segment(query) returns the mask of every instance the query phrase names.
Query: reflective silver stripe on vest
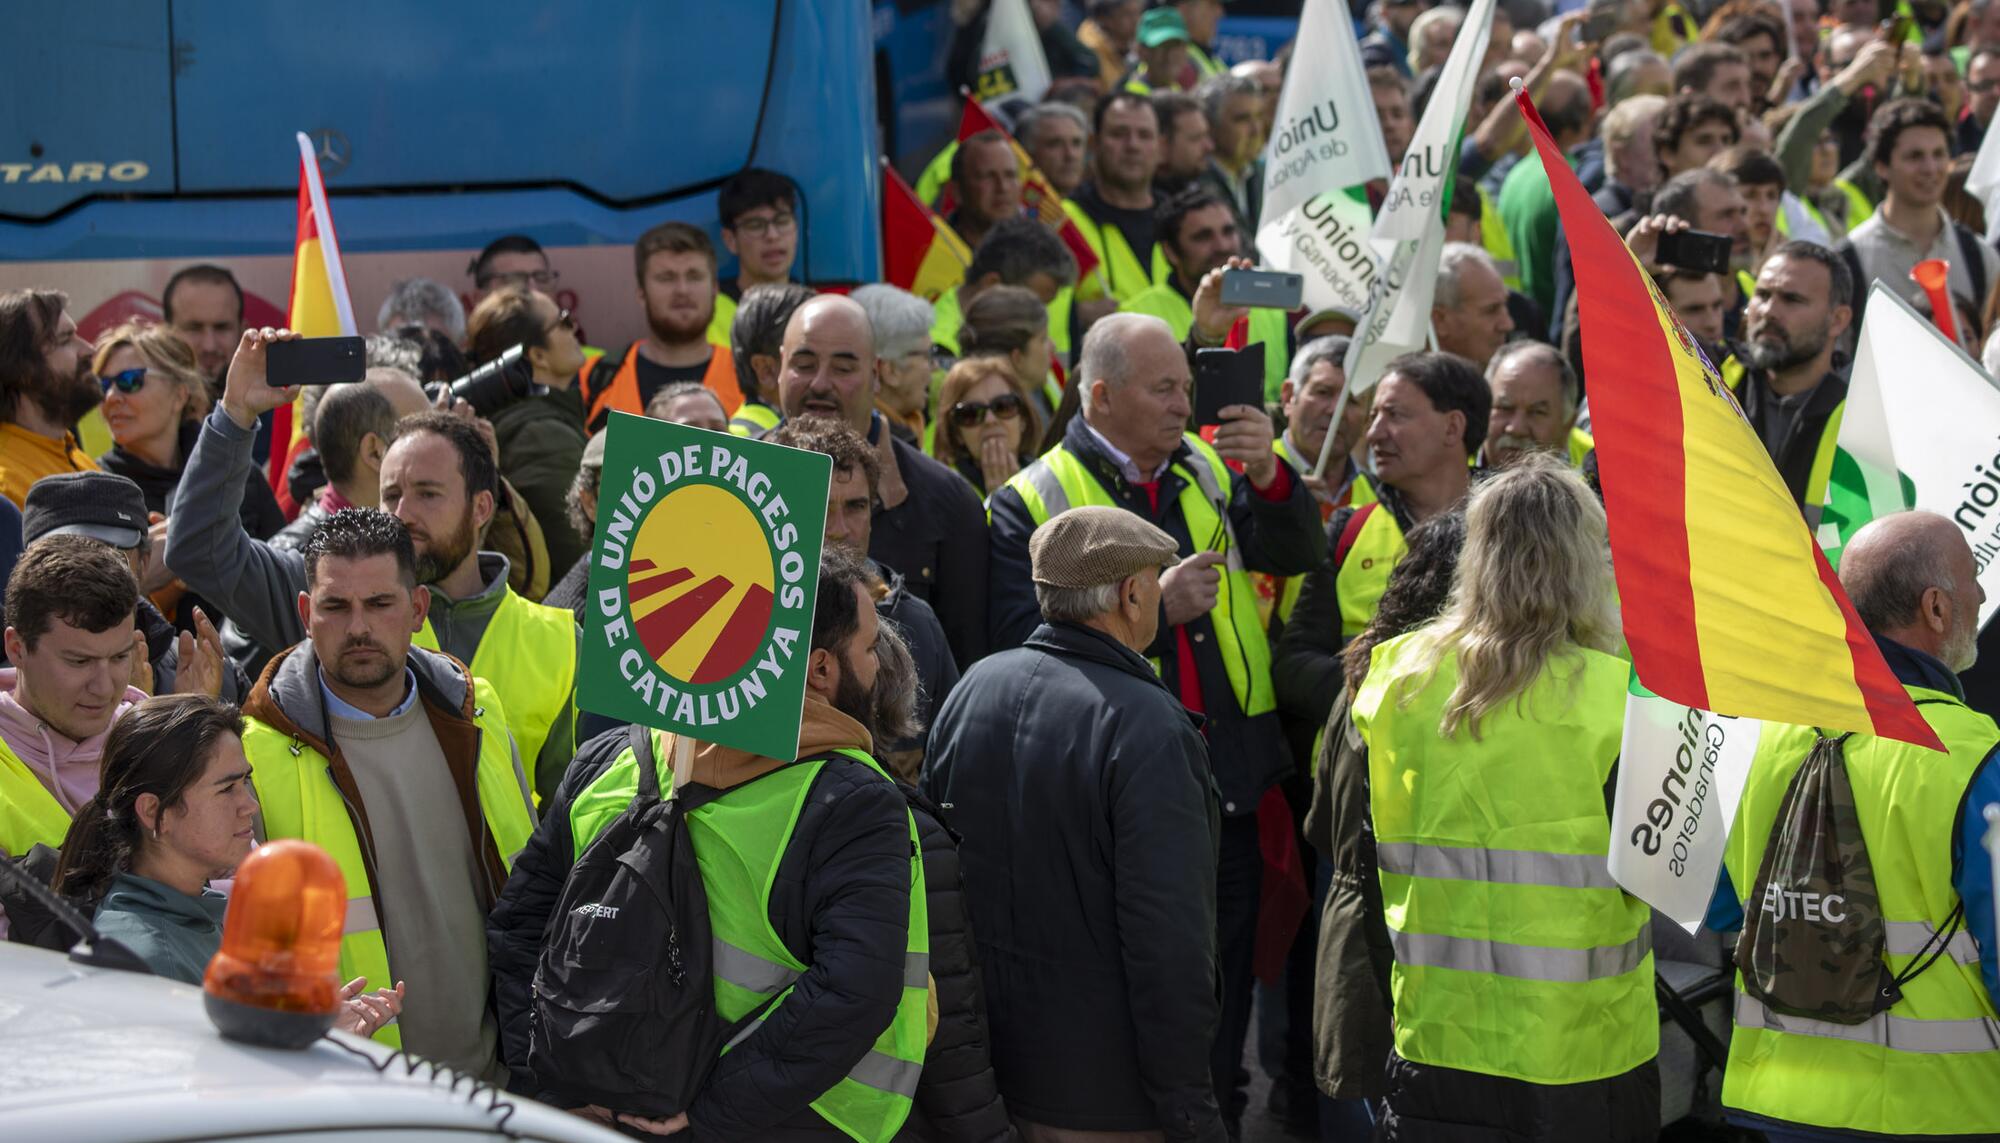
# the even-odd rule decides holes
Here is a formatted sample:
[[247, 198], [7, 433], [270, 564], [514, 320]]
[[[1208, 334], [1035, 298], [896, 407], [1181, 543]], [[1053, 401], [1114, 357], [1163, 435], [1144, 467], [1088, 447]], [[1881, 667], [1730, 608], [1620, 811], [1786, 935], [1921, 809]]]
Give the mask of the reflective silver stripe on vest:
[[[1222, 523], [1226, 543], [1225, 566], [1230, 573], [1241, 573], [1245, 571], [1229, 514], [1229, 497], [1216, 483], [1214, 473], [1203, 454], [1190, 448], [1191, 455], [1188, 464], [1200, 492], [1214, 507]], [[1192, 537], [1196, 544], [1206, 544], [1206, 537]]]
[[1377, 852], [1379, 868], [1385, 872], [1436, 879], [1580, 889], [1618, 889], [1603, 855], [1582, 855], [1430, 845], [1414, 843], [1380, 843]]
[[[1927, 960], [1936, 949], [1934, 945], [1926, 952], [1925, 945], [1932, 940], [1936, 931], [1929, 923], [1921, 921], [1905, 922], [1884, 921], [1886, 953], [1901, 956], [1916, 956], [1921, 953]], [[1978, 948], [1970, 934], [1961, 928], [1946, 942], [1947, 956], [1961, 964], [1976, 964], [1979, 959]]]
[[930, 977], [928, 968], [929, 954], [912, 952], [906, 954], [903, 985], [905, 988], [928, 989]]
[[377, 931], [381, 928], [378, 912], [371, 896], [349, 898], [346, 908], [344, 920], [344, 935], [351, 936], [366, 932]]
[[1651, 949], [1650, 931], [1642, 927], [1637, 936], [1623, 944], [1579, 949], [1533, 946], [1436, 934], [1407, 933], [1391, 928], [1389, 933], [1396, 959], [1406, 965], [1443, 968], [1529, 980], [1580, 983], [1623, 975], [1641, 966]]
[[914, 1095], [922, 1068], [921, 1062], [905, 1061], [872, 1049], [850, 1071], [846, 1078], [862, 1085], [908, 1098]]
[[1942, 1054], [2000, 1051], [2000, 1025], [1988, 1018], [1953, 1020], [1917, 1020], [1878, 1013], [1862, 1023], [1849, 1025], [1778, 1014], [1756, 999], [1739, 991], [1736, 996], [1734, 1018], [1738, 1026], [1805, 1036], [1845, 1040], [1907, 1053]]
[[1067, 494], [1049, 465], [1038, 461], [1023, 471], [1022, 477], [1035, 491], [1041, 500], [1046, 515], [1040, 523], [1069, 509], [1070, 505]]
[[712, 940], [713, 972], [728, 983], [749, 991], [767, 995], [779, 992], [798, 978], [801, 973], [784, 965], [770, 961], [726, 942], [717, 935]]

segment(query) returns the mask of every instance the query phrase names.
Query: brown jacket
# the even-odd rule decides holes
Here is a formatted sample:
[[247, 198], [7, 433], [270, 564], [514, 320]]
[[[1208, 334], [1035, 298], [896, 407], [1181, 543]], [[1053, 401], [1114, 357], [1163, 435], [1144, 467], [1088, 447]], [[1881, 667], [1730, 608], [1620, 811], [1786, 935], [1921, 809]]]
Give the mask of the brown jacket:
[[[478, 794], [476, 773], [481, 733], [474, 720], [473, 689], [469, 670], [452, 656], [411, 647], [408, 663], [415, 677], [418, 695], [452, 773], [469, 835], [476, 840], [485, 876], [481, 885], [481, 908], [491, 908], [507, 878], [507, 865], [488, 829]], [[303, 642], [273, 657], [243, 704], [243, 714], [285, 733], [329, 759], [329, 774], [347, 806], [360, 842], [371, 894], [380, 894], [373, 838], [367, 812], [350, 766], [329, 731], [316, 656], [310, 642]], [[513, 760], [523, 799], [532, 806], [517, 750]]]
[[1350, 721], [1351, 695], [1344, 689], [1332, 708], [1315, 762], [1313, 796], [1305, 824], [1305, 837], [1333, 867], [1320, 921], [1313, 1007], [1315, 1078], [1320, 1090], [1335, 1098], [1375, 1098], [1386, 1094], [1385, 1069], [1393, 1044], [1390, 968], [1393, 957], [1383, 913], [1369, 806], [1367, 749]]

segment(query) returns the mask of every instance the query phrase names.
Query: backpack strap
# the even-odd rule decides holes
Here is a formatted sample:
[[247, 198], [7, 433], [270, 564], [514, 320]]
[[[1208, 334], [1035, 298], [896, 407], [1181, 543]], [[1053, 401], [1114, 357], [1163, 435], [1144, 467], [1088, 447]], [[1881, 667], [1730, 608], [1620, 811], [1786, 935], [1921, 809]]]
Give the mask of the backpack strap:
[[1347, 555], [1357, 540], [1364, 525], [1371, 514], [1380, 507], [1380, 501], [1373, 501], [1352, 511], [1341, 531], [1336, 544], [1333, 565], [1336, 571], [1342, 566]]
[[1960, 253], [1965, 260], [1967, 271], [1973, 287], [1975, 312], [1985, 304], [1988, 282], [1981, 249], [1981, 240], [1965, 226], [1954, 221], [1952, 225]]
[[656, 802], [662, 799], [657, 777], [657, 762], [654, 754], [650, 729], [636, 723], [628, 726], [628, 739], [638, 766], [638, 799]]

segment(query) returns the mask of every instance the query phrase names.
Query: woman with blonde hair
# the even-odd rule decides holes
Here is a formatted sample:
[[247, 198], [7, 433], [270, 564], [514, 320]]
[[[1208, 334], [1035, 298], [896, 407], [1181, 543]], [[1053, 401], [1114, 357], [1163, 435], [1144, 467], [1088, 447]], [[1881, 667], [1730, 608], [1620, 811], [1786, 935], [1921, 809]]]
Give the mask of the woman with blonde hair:
[[1658, 1026], [1647, 906], [1622, 891], [1607, 873], [1610, 827], [1606, 790], [1619, 755], [1629, 665], [1615, 655], [1619, 640], [1604, 511], [1579, 476], [1547, 455], [1534, 453], [1474, 488], [1466, 512], [1466, 539], [1446, 608], [1434, 622], [1376, 646], [1351, 708], [1352, 723], [1368, 750], [1369, 809], [1393, 963], [1394, 1033], [1382, 1132], [1397, 1139], [1459, 1138], [1465, 1132], [1515, 1139], [1652, 1140], [1659, 1132]]
[[[192, 348], [164, 326], [130, 321], [99, 338], [93, 357], [93, 368], [105, 390], [102, 412], [115, 445], [98, 460], [104, 470], [132, 479], [140, 488], [149, 511], [163, 515], [213, 400]], [[245, 529], [255, 538], [268, 539], [286, 523], [269, 484], [254, 470], [248, 474], [241, 514]]]
[[933, 456], [969, 481], [984, 499], [1035, 458], [1044, 423], [1038, 404], [1023, 393], [1018, 376], [1005, 358], [984, 356], [962, 359], [948, 372], [940, 390], [932, 448]]

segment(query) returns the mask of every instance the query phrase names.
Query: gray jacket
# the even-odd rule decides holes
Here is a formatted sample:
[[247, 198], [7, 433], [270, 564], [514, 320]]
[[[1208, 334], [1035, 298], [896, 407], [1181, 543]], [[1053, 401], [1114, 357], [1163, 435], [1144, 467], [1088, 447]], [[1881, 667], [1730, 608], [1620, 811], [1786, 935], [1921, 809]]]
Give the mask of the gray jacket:
[[[273, 654], [306, 638], [295, 599], [307, 586], [304, 554], [254, 539], [242, 527], [237, 508], [252, 463], [253, 431], [239, 428], [219, 405], [205, 420], [170, 505], [167, 565], [190, 589], [216, 605], [245, 634]], [[471, 663], [487, 625], [508, 589], [509, 564], [499, 553], [481, 551], [478, 562], [485, 586], [476, 594], [457, 601], [432, 588], [428, 617], [440, 648], [465, 664]], [[565, 703], [535, 763], [537, 772], [560, 776], [574, 753], [572, 702]]]
[[157, 975], [199, 986], [207, 964], [220, 946], [227, 897], [208, 889], [196, 897], [154, 880], [126, 872], [116, 874], [92, 921], [100, 934], [115, 939], [139, 956]]

